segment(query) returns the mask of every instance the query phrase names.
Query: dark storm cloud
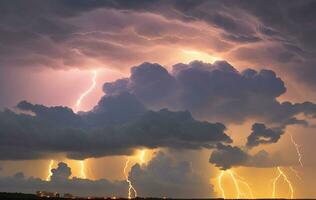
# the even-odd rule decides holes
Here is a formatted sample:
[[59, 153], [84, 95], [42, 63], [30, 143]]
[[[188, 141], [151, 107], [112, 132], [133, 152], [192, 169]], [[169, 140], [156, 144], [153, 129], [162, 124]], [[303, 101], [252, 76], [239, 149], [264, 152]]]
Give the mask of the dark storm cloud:
[[252, 130], [251, 134], [247, 137], [247, 146], [250, 147], [258, 146], [259, 144], [263, 144], [276, 143], [284, 132], [285, 131], [281, 128], [273, 128], [275, 129], [267, 128], [264, 124], [258, 123], [256, 123], [252, 125]]
[[184, 64], [180, 63], [173, 66], [172, 74], [168, 72], [160, 64], [144, 63], [131, 69], [131, 77], [104, 84], [103, 90], [107, 94], [118, 94], [124, 92], [129, 92], [133, 94], [147, 106], [153, 109], [159, 109], [163, 106], [173, 110], [189, 110], [193, 115], [199, 119], [226, 122], [242, 122], [250, 118], [283, 126], [291, 124], [306, 124], [305, 120], [298, 120], [295, 116], [301, 113], [308, 117], [315, 118], [316, 110], [316, 105], [310, 102], [298, 103], [284, 102], [280, 102], [276, 99], [287, 91], [284, 83], [281, 78], [277, 77], [274, 71], [263, 69], [259, 71], [252, 69], [247, 69], [241, 72], [237, 71], [234, 67], [225, 61], [217, 61], [213, 64], [205, 63], [198, 61], [194, 61], [189, 64]]
[[243, 164], [249, 159], [249, 155], [240, 149], [240, 148], [227, 145], [218, 144], [217, 147], [217, 149], [212, 152], [209, 162], [215, 164], [215, 166], [220, 168], [221, 170], [225, 170], [230, 168], [233, 166], [238, 166]]
[[67, 166], [67, 164], [63, 162], [59, 162], [61, 163], [58, 163], [58, 167], [56, 169], [52, 169], [51, 172], [52, 173], [51, 177], [50, 177], [52, 181], [56, 181], [68, 179], [71, 175], [72, 174], [71, 172], [71, 168]]
[[0, 191], [13, 192], [34, 193], [37, 191], [44, 191], [57, 192], [62, 195], [66, 193], [70, 193], [77, 196], [116, 196], [125, 197], [128, 189], [128, 184], [124, 181], [110, 181], [106, 179], [91, 180], [74, 177], [70, 179], [71, 174], [71, 170], [66, 163], [59, 163], [57, 168], [52, 169], [52, 175], [50, 181], [45, 181], [38, 178], [31, 177], [29, 178], [25, 178], [23, 173], [19, 172], [13, 176], [5, 177], [0, 177]]
[[139, 102], [135, 96], [127, 93], [116, 95], [107, 95], [101, 99], [96, 107], [91, 111], [84, 113], [76, 114], [70, 109], [66, 107], [48, 107], [41, 105], [34, 105], [27, 102], [21, 102], [17, 107], [23, 111], [33, 112], [36, 115], [20, 114], [7, 110], [0, 112], [0, 159], [5, 160], [36, 159], [51, 156], [56, 153], [64, 153], [68, 157], [76, 159], [82, 159], [90, 157], [98, 157], [108, 155], [128, 155], [132, 153], [133, 149], [142, 147], [153, 148], [163, 147], [172, 148], [185, 148], [189, 149], [212, 148], [214, 143], [221, 142], [231, 142], [231, 140], [225, 133], [225, 126], [220, 123], [215, 123], [201, 122], [193, 119], [189, 112], [173, 112], [166, 109], [158, 111], [149, 111]]
[[216, 149], [212, 152], [210, 157], [209, 162], [213, 164], [222, 170], [226, 170], [234, 167], [238, 167], [242, 166], [246, 167], [267, 168], [279, 166], [297, 165], [296, 162], [289, 161], [285, 161], [280, 155], [276, 154], [270, 155], [267, 151], [262, 150], [252, 155], [248, 152], [240, 147], [228, 145], [218, 144]]
[[[190, 162], [183, 160], [178, 160], [171, 155], [160, 152], [144, 166], [140, 166], [139, 164], [134, 165], [129, 173], [129, 177], [140, 196], [162, 197], [177, 198], [208, 198], [212, 195], [213, 191], [212, 185], [210, 185], [208, 179], [203, 178], [203, 177], [194, 171]], [[191, 187], [195, 185], [200, 187]]]
[[[251, 134], [247, 137], [247, 141], [246, 145], [249, 149], [253, 147], [258, 146], [261, 144], [268, 144], [277, 143], [281, 137], [285, 132], [286, 127], [290, 125], [294, 125], [295, 124], [305, 126], [309, 126], [309, 124], [304, 120], [300, 120], [295, 118], [291, 118], [282, 125], [276, 127], [270, 128], [266, 127], [266, 125], [262, 123], [254, 123], [252, 126], [252, 130]], [[312, 126], [309, 127], [313, 127], [313, 124]]]

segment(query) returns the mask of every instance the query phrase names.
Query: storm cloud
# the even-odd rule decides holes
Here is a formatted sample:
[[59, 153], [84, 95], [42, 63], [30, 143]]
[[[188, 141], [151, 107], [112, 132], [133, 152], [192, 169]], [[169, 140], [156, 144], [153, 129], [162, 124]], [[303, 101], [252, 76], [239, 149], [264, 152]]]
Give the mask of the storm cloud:
[[[251, 60], [251, 64], [262, 65], [271, 64], [276, 69], [283, 72], [290, 72], [292, 76], [315, 89], [315, 40], [314, 15], [315, 2], [311, 0], [301, 1], [285, 1], [281, 0], [260, 2], [256, 1], [250, 2], [243, 0], [233, 1], [229, 0], [219, 1], [195, 1], [187, 0], [183, 1], [175, 0], [161, 2], [137, 0], [132, 2], [122, 1], [84, 1], [80, 0], [72, 2], [62, 0], [58, 1], [44, 1], [33, 0], [28, 2], [18, 1], [1, 2], [0, 51], [0, 66], [25, 67], [75, 68], [79, 67], [84, 68], [92, 64], [105, 65], [114, 68], [126, 68], [130, 65], [145, 60], [160, 60], [156, 46], [172, 45], [174, 47], [200, 49], [210, 54], [224, 53], [225, 58]], [[170, 49], [165, 48], [166, 52], [165, 58], [171, 53]], [[154, 55], [148, 55], [151, 51]]]
[[214, 121], [241, 123], [250, 118], [262, 121], [268, 123], [278, 124], [283, 127], [286, 124], [301, 124], [308, 123], [303, 120], [296, 119], [296, 115], [303, 114], [307, 117], [315, 118], [316, 110], [316, 105], [310, 102], [298, 103], [293, 103], [286, 101], [280, 102], [277, 98], [286, 92], [286, 88], [284, 83], [281, 78], [277, 76], [275, 72], [271, 70], [263, 69], [259, 71], [252, 69], [247, 69], [241, 72], [236, 69], [226, 61], [217, 61], [212, 64], [199, 61], [194, 61], [188, 64], [179, 63], [173, 66], [171, 74], [163, 67], [156, 63], [144, 63], [131, 69], [131, 77], [104, 84], [103, 90], [107, 94], [115, 94], [125, 92], [133, 94], [147, 106], [153, 109], [157, 109], [164, 107], [174, 110], [188, 110], [198, 119]]
[[[133, 183], [133, 185], [137, 191], [139, 196], [144, 197], [162, 197], [166, 196], [175, 198], [186, 197], [195, 198], [193, 197], [206, 198], [215, 194], [209, 182], [208, 178], [203, 177], [195, 172], [192, 167], [191, 163], [185, 160], [179, 160], [175, 157], [169, 154], [162, 152], [157, 152], [149, 163], [141, 166], [138, 163], [134, 165], [129, 173], [129, 178]], [[37, 191], [44, 191], [57, 192], [61, 194], [70, 193], [76, 196], [96, 196], [101, 197], [103, 196], [110, 197], [114, 196], [119, 197], [127, 197], [128, 191], [128, 183], [124, 180], [112, 180], [102, 179], [92, 180], [75, 177], [71, 177], [72, 175], [71, 169], [66, 163], [60, 162], [57, 167], [51, 170], [52, 174], [50, 180], [47, 181], [32, 177], [26, 178], [22, 172], [19, 172], [12, 176], [0, 177], [0, 191], [13, 192], [35, 193]], [[197, 185], [200, 187], [192, 187], [192, 185]]]
[[221, 170], [227, 170], [234, 167], [249, 167], [264, 168], [268, 168], [280, 166], [292, 166], [299, 164], [295, 161], [289, 161], [285, 159], [279, 154], [269, 154], [266, 150], [261, 150], [256, 153], [252, 154], [245, 148], [234, 146], [228, 145], [218, 144], [216, 149], [212, 152], [210, 157], [209, 162], [213, 164]]
[[[172, 156], [172, 155], [160, 152], [155, 155], [155, 156], [149, 163], [143, 166], [137, 164], [133, 166], [129, 174], [130, 179], [137, 190], [141, 196], [163, 197], [178, 198], [209, 198], [214, 192], [212, 187], [209, 183], [207, 178], [201, 177], [201, 175], [195, 172], [190, 162], [183, 160], [179, 160]], [[200, 187], [191, 187], [194, 185], [198, 185]]]
[[267, 128], [264, 124], [256, 123], [252, 125], [252, 131], [250, 135], [247, 138], [247, 146], [250, 147], [258, 146], [260, 144], [264, 144], [275, 143], [279, 140], [281, 136], [284, 132], [285, 131], [280, 128], [273, 128], [275, 129]]
[[70, 194], [77, 196], [105, 196], [109, 197], [114, 196], [118, 196], [125, 197], [128, 189], [128, 184], [124, 181], [110, 181], [106, 179], [91, 180], [87, 179], [83, 179], [75, 177], [70, 178], [71, 174], [71, 168], [65, 163], [59, 163], [57, 168], [52, 169], [52, 175], [50, 181], [45, 181], [38, 178], [30, 177], [26, 178], [22, 172], [19, 172], [12, 176], [4, 177], [0, 177], [0, 191], [13, 192], [34, 193], [37, 191], [42, 191], [57, 192], [62, 195], [66, 193]]
[[[20, 159], [36, 159], [50, 156], [56, 153], [64, 153], [68, 158], [80, 159], [110, 155], [131, 155], [136, 148], [157, 148], [161, 147], [194, 149], [207, 148], [214, 148], [217, 143], [229, 143], [233, 142], [225, 133], [226, 128], [224, 123], [241, 123], [248, 119], [260, 120], [265, 124], [280, 128], [273, 130], [257, 123], [253, 125], [253, 131], [248, 138], [247, 146], [252, 147], [264, 143], [276, 143], [283, 133], [286, 126], [294, 124], [308, 126], [307, 119], [316, 117], [316, 105], [310, 102], [299, 103], [279, 102], [276, 98], [285, 93], [286, 89], [283, 81], [272, 70], [262, 70], [258, 72], [252, 69], [248, 69], [241, 72], [225, 61], [217, 61], [213, 64], [194, 61], [189, 64], [175, 64], [171, 73], [158, 64], [144, 63], [131, 69], [131, 77], [105, 83], [103, 87], [105, 94], [91, 111], [75, 113], [69, 108], [61, 106], [49, 107], [42, 105], [35, 105], [25, 101], [20, 102], [16, 107], [19, 111], [18, 113], [8, 110], [0, 112], [1, 160]], [[297, 114], [302, 114], [305, 119], [296, 119]], [[210, 121], [219, 121], [223, 123], [210, 123]]]
[[128, 155], [132, 154], [134, 149], [139, 148], [159, 148], [159, 147], [192, 149], [209, 148], [213, 148], [216, 143], [221, 142], [228, 143], [233, 141], [225, 133], [226, 127], [220, 123], [201, 122], [194, 119], [189, 112], [184, 111], [174, 112], [164, 109], [157, 111], [146, 110], [144, 106], [139, 102], [135, 96], [124, 92], [123, 94], [104, 96], [95, 108], [88, 112], [76, 114], [70, 109], [66, 107], [48, 107], [41, 105], [36, 105], [26, 102], [21, 102], [17, 106], [20, 110], [30, 112], [35, 115], [31, 115], [22, 113], [16, 113], [10, 110], [5, 110], [0, 113], [0, 133], [1, 143], [0, 159], [5, 160], [36, 159], [52, 156], [57, 153], [64, 153], [68, 158], [80, 159], [110, 155]]

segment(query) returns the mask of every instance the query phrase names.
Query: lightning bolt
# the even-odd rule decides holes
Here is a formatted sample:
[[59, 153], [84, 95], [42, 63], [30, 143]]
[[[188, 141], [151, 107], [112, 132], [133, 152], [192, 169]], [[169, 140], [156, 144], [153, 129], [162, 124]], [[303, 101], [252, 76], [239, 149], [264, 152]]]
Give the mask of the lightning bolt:
[[51, 160], [49, 166], [48, 171], [48, 175], [46, 179], [46, 181], [50, 181], [51, 175], [52, 177], [52, 172], [51, 171], [54, 164], [54, 160]]
[[294, 139], [291, 133], [290, 135], [291, 141], [293, 144], [296, 150], [298, 158], [298, 161], [301, 166], [302, 168], [303, 166], [302, 159], [302, 155], [300, 151], [300, 145], [297, 144]]
[[80, 174], [83, 179], [86, 179], [85, 168], [85, 164], [83, 160], [81, 160], [80, 163], [81, 168], [80, 169]]
[[132, 197], [132, 191], [133, 191], [135, 199], [137, 196], [137, 192], [133, 186], [131, 181], [129, 180], [128, 171], [127, 173], [127, 168], [129, 164], [130, 160], [130, 158], [128, 158], [125, 164], [124, 170], [124, 174], [126, 179], [126, 183], [127, 182], [129, 186], [128, 193], [128, 199], [131, 199]]
[[290, 198], [293, 199], [294, 195], [294, 190], [291, 182], [286, 175], [279, 166], [278, 168], [277, 166], [278, 175], [273, 179], [273, 183], [272, 198], [276, 198], [276, 186], [277, 182], [281, 176], [287, 184], [290, 190]]
[[98, 71], [94, 70], [92, 72], [93, 77], [92, 75], [92, 83], [90, 87], [84, 92], [80, 95], [76, 102], [75, 106], [79, 111], [80, 107], [81, 102], [85, 96], [86, 96], [94, 89], [96, 85], [97, 72]]
[[[254, 198], [254, 196], [251, 188], [250, 185], [234, 172], [231, 170], [227, 170], [227, 172], [231, 179], [234, 185], [236, 191], [237, 197], [238, 198], [242, 197], [240, 196], [246, 197], [246, 196], [241, 190], [240, 183], [244, 184], [247, 188], [249, 194], [251, 198]], [[226, 171], [224, 171], [222, 170], [218, 177], [218, 182], [219, 188], [221, 192], [223, 198], [226, 198], [225, 191], [225, 190], [222, 183], [222, 179], [225, 174]]]
[[[80, 107], [81, 103], [85, 96], [86, 97], [89, 93], [93, 92], [92, 91], [96, 86], [97, 71], [95, 70], [93, 70], [92, 73], [92, 83], [90, 87], [84, 92], [80, 95], [76, 102], [75, 107], [77, 111], [81, 108]], [[86, 179], [85, 168], [85, 164], [83, 160], [81, 161], [80, 162], [80, 168], [81, 166], [80, 173], [82, 178]]]
[[225, 199], [226, 198], [224, 188], [223, 190], [222, 182], [222, 178], [224, 174], [224, 172], [222, 169], [221, 172], [219, 176], [218, 177], [218, 184], [223, 198]]
[[[76, 110], [79, 110], [80, 108], [81, 103], [84, 97], [88, 95], [96, 86], [97, 71], [95, 70], [93, 70], [92, 73], [92, 83], [90, 87], [84, 92], [80, 95], [76, 102], [75, 106]], [[84, 161], [80, 161], [81, 171], [80, 169], [81, 177], [85, 179], [86, 177], [85, 170], [85, 166]], [[52, 176], [51, 170], [54, 163], [54, 159], [53, 161], [52, 159], [49, 165], [48, 171], [48, 175], [46, 179], [48, 182], [50, 179], [51, 174]]]

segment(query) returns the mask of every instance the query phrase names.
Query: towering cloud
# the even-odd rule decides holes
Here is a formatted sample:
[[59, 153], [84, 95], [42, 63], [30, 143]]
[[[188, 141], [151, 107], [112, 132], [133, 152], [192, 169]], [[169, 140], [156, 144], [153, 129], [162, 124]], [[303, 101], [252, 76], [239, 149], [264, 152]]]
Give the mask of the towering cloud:
[[[248, 138], [247, 146], [252, 147], [264, 143], [276, 143], [283, 133], [286, 126], [292, 124], [308, 125], [306, 119], [316, 117], [316, 105], [310, 102], [298, 103], [285, 102], [281, 103], [276, 99], [286, 91], [283, 81], [271, 70], [262, 70], [258, 72], [252, 69], [248, 69], [242, 72], [237, 71], [234, 67], [225, 61], [218, 61], [212, 64], [195, 61], [188, 64], [174, 64], [172, 74], [158, 64], [144, 63], [131, 69], [131, 77], [104, 84], [103, 88], [106, 95], [102, 97], [96, 106], [90, 111], [77, 114], [67, 107], [47, 107], [43, 105], [34, 105], [25, 101], [20, 102], [16, 107], [21, 111], [20, 114], [7, 110], [0, 113], [0, 141], [1, 147], [0, 156], [1, 160], [14, 159], [30, 159], [47, 157], [55, 153], [65, 153], [69, 158], [80, 159], [110, 155], [130, 155], [134, 149], [143, 147], [152, 148], [164, 147], [171, 148], [185, 148], [189, 149], [212, 148], [218, 143], [229, 143], [233, 141], [225, 134], [226, 127], [221, 123], [213, 123], [195, 120], [191, 115], [201, 120], [228, 122], [242, 122], [248, 119], [257, 119], [278, 128], [270, 129], [259, 123], [253, 124], [253, 131]], [[303, 114], [305, 119], [297, 119], [296, 114]], [[221, 151], [224, 146], [217, 145]]]
[[209, 184], [208, 178], [203, 177], [199, 174], [194, 171], [190, 162], [183, 160], [178, 160], [170, 154], [159, 152], [147, 165], [141, 166], [137, 164], [133, 166], [129, 175], [132, 182], [138, 193], [142, 196], [160, 197], [181, 198], [208, 198], [213, 195], [212, 185]]
[[134, 95], [150, 108], [157, 109], [164, 107], [174, 110], [189, 110], [193, 115], [199, 119], [215, 121], [241, 123], [247, 119], [254, 118], [258, 120], [283, 126], [287, 124], [299, 124], [306, 123], [295, 118], [296, 115], [301, 113], [308, 117], [315, 117], [316, 109], [316, 105], [310, 102], [298, 103], [284, 102], [280, 102], [276, 99], [287, 91], [284, 82], [271, 70], [260, 70], [259, 72], [253, 69], [248, 69], [240, 72], [231, 65], [225, 61], [217, 61], [213, 64], [205, 63], [198, 61], [194, 61], [188, 64], [184, 64], [180, 63], [173, 66], [172, 73], [168, 73], [160, 64], [145, 63], [132, 68], [130, 78], [121, 79], [114, 82], [104, 84], [104, 90], [106, 94], [115, 94], [123, 92], [128, 92]]

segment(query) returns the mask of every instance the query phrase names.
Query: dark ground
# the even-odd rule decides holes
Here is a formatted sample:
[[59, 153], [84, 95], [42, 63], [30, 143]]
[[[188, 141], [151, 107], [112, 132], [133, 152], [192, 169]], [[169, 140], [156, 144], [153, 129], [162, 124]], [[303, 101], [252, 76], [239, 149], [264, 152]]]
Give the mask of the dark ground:
[[[57, 198], [53, 197], [48, 198], [46, 197], [39, 197], [34, 194], [15, 193], [6, 193], [0, 192], [0, 200], [69, 200], [73, 198], [65, 198], [61, 197]], [[85, 200], [92, 199], [96, 200], [111, 199], [110, 197], [108, 198], [99, 198], [95, 197], [89, 198], [76, 198], [78, 197], [72, 199], [81, 200]], [[142, 198], [138, 197], [133, 199], [142, 200], [159, 200], [163, 198]], [[117, 198], [115, 199], [128, 200], [125, 198]]]
[[[108, 198], [99, 197], [83, 198], [78, 197], [74, 198], [68, 198], [58, 197], [60, 198], [54, 197], [48, 197], [50, 198], [44, 197], [39, 197], [34, 194], [15, 193], [6, 193], [0, 192], [0, 200], [68, 200], [72, 199], [81, 200], [86, 200], [91, 199], [98, 200], [111, 199], [110, 197]], [[159, 200], [159, 198], [146, 198], [147, 199]], [[115, 198], [117, 199], [128, 200], [125, 198]], [[145, 198], [135, 198], [140, 200], [145, 199]]]
[[[34, 194], [15, 193], [4, 193], [0, 192], [0, 200], [69, 200], [73, 198], [68, 198], [58, 197], [60, 198], [52, 197], [48, 197], [50, 198], [44, 197], [39, 197]], [[100, 198], [95, 197], [91, 198], [81, 198], [77, 197], [73, 199], [80, 200], [85, 200], [92, 199], [96, 200], [111, 199], [110, 197], [108, 198]], [[148, 200], [159, 200], [163, 198], [142, 198], [139, 197], [134, 199], [141, 200], [145, 199]], [[125, 198], [117, 198], [115, 199], [128, 200]]]

